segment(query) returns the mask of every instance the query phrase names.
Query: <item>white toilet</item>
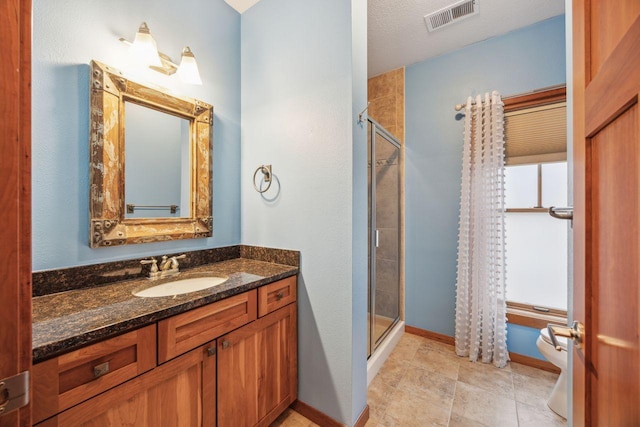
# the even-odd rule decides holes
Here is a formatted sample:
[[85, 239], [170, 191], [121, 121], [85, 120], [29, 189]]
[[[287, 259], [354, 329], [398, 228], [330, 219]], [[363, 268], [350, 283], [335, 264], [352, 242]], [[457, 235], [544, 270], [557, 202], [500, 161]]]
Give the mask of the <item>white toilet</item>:
[[567, 372], [566, 374], [568, 359], [567, 347], [568, 343], [567, 338], [561, 337], [557, 337], [558, 344], [562, 347], [561, 351], [556, 350], [552, 344], [550, 339], [548, 330], [545, 328], [540, 330], [540, 335], [537, 340], [537, 347], [542, 355], [550, 362], [562, 371], [547, 402], [548, 406], [556, 413], [562, 417], [567, 418]]

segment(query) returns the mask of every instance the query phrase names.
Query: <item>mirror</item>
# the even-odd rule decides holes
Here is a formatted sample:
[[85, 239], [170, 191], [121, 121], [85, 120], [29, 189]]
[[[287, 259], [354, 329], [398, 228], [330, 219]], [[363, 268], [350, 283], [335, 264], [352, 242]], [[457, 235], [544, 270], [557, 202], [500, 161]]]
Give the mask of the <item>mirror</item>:
[[122, 72], [93, 60], [91, 66], [90, 123], [90, 247], [96, 247], [181, 239], [210, 237], [212, 233], [212, 206], [211, 158], [213, 107], [201, 101], [171, 95], [159, 89], [148, 87], [127, 78]]
[[127, 100], [124, 105], [125, 131], [125, 218], [164, 217], [189, 217], [190, 172], [189, 133], [190, 121], [186, 119], [149, 108]]

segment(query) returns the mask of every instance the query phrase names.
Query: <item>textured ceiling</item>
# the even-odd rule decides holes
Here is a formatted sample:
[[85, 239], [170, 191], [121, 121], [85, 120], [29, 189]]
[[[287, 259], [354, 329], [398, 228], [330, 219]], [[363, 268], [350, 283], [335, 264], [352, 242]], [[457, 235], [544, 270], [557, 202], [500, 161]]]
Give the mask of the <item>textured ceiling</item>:
[[463, 47], [564, 13], [564, 0], [477, 0], [479, 13], [432, 32], [428, 32], [424, 20], [424, 16], [456, 2], [456, 0], [368, 0], [368, 75], [371, 77], [404, 66], [419, 62]]
[[[404, 66], [410, 65], [463, 47], [564, 13], [564, 0], [475, 0], [480, 13], [430, 33], [426, 28], [423, 16], [456, 2], [458, 0], [368, 0], [368, 75], [371, 77]], [[260, 0], [224, 0], [241, 14]]]

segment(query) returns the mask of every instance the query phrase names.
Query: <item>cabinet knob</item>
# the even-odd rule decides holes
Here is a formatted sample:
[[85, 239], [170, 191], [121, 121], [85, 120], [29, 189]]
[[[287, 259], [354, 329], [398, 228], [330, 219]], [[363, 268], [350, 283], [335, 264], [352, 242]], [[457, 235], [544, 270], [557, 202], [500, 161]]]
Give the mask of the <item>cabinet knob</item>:
[[223, 349], [227, 349], [230, 345], [230, 342], [228, 340], [224, 340], [222, 343], [222, 347]]
[[214, 346], [207, 348], [207, 355], [210, 357], [215, 355], [216, 353], [216, 347]]
[[281, 300], [284, 296], [284, 292], [282, 291], [281, 291], [276, 294], [276, 299], [277, 301]]

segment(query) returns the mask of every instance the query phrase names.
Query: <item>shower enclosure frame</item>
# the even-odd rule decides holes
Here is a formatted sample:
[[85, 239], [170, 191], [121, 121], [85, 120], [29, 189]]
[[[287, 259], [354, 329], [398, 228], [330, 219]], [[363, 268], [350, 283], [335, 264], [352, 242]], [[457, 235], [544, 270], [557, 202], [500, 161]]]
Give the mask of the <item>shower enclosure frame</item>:
[[[400, 322], [404, 320], [404, 201], [404, 146], [399, 140], [376, 121], [369, 117], [368, 122], [369, 131], [368, 140], [369, 160], [371, 164], [369, 171], [369, 213], [368, 217], [369, 227], [369, 250], [368, 303], [368, 358], [374, 355], [376, 351]], [[398, 152], [398, 162], [397, 233], [397, 281], [395, 288], [397, 292], [397, 314], [381, 335], [377, 336], [376, 332], [377, 310], [376, 302], [377, 274], [376, 257], [380, 235], [377, 221], [376, 206], [377, 201], [376, 152], [376, 138], [378, 134]]]

